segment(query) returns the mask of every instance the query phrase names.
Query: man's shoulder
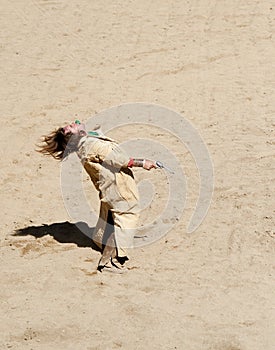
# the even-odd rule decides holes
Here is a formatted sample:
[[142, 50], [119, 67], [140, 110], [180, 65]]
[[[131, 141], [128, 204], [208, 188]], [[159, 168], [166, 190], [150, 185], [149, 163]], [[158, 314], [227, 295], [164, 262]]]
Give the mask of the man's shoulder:
[[118, 146], [118, 144], [114, 141], [110, 139], [99, 137], [95, 137], [85, 136], [80, 140], [77, 153], [80, 159], [81, 158], [82, 159], [90, 155], [96, 153], [108, 154], [113, 148]]

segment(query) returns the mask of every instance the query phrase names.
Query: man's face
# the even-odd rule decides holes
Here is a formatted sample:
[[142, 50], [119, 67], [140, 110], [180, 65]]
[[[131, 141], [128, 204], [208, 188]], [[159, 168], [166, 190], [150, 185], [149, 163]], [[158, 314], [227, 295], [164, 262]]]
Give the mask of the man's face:
[[64, 133], [65, 135], [70, 133], [73, 134], [80, 134], [81, 131], [85, 131], [85, 126], [84, 124], [80, 124], [73, 122], [71, 124], [67, 125], [64, 128], [63, 126]]

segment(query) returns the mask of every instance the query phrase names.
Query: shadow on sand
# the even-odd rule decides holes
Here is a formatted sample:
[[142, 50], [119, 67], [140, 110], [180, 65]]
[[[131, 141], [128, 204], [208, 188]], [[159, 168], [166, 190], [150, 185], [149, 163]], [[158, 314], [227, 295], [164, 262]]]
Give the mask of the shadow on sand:
[[46, 235], [51, 235], [54, 239], [60, 243], [73, 243], [80, 247], [89, 247], [97, 251], [101, 251], [91, 239], [94, 228], [90, 228], [86, 223], [82, 222], [78, 222], [77, 224], [73, 224], [68, 222], [63, 222], [59, 223], [54, 223], [49, 225], [45, 224], [38, 226], [30, 226], [16, 230], [13, 236], [24, 236], [31, 235], [36, 238], [40, 238]]

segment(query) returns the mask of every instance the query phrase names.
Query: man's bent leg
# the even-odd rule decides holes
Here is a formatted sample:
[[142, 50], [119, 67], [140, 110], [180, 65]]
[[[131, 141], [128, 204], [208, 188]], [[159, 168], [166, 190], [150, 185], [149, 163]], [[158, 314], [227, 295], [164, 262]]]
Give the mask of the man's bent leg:
[[101, 250], [103, 247], [104, 242], [103, 241], [107, 223], [108, 219], [108, 215], [109, 209], [108, 205], [106, 203], [100, 202], [100, 209], [99, 218], [98, 220], [92, 236], [92, 240]]

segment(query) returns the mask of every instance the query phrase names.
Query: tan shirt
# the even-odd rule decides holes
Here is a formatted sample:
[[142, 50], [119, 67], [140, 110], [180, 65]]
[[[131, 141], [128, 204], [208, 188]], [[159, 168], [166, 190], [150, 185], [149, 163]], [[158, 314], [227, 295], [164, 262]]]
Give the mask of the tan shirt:
[[119, 146], [115, 141], [103, 136], [96, 137], [92, 136], [85, 136], [80, 140], [79, 149], [77, 153], [85, 169], [89, 175], [96, 188], [99, 192], [101, 201], [109, 204], [109, 206], [117, 211], [126, 212], [135, 212], [138, 204], [139, 197], [137, 188], [132, 171], [127, 166], [129, 161], [129, 157]]

